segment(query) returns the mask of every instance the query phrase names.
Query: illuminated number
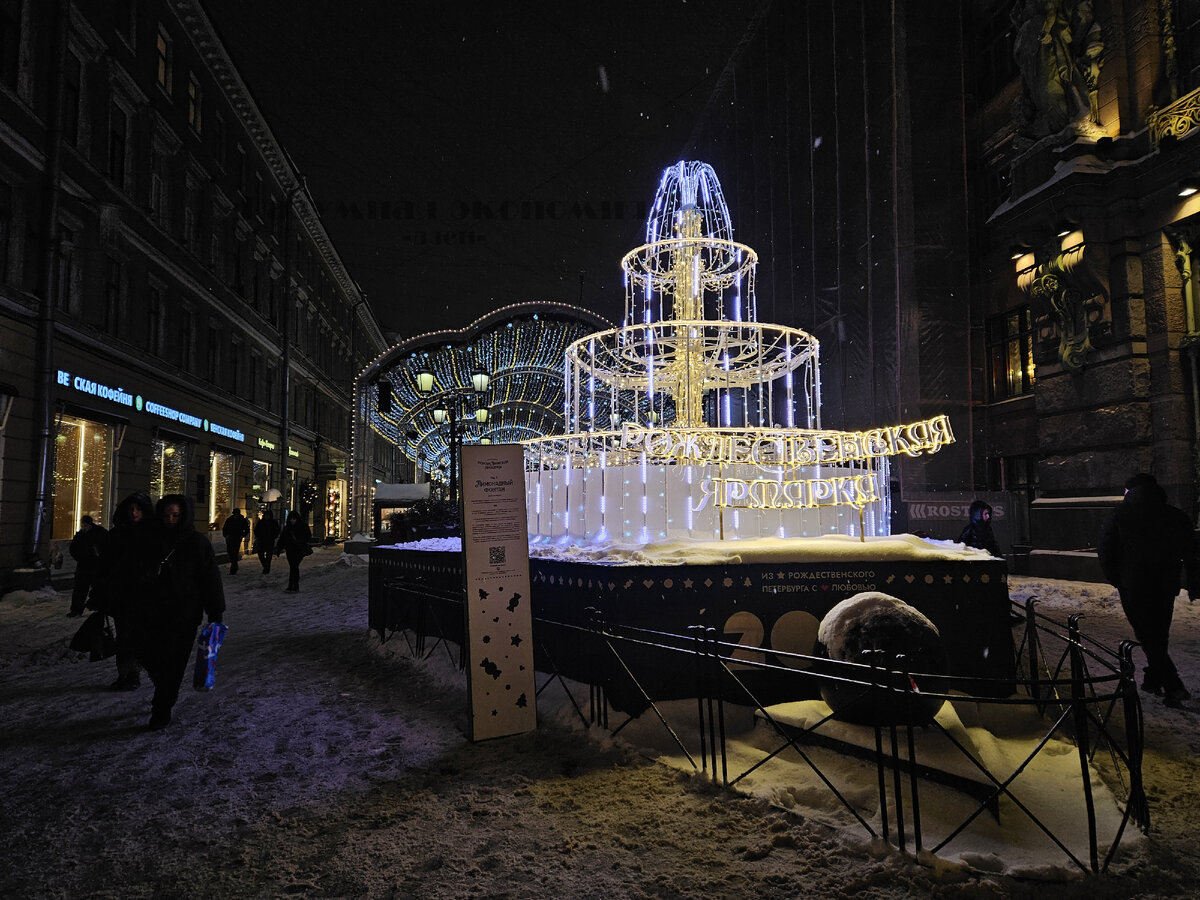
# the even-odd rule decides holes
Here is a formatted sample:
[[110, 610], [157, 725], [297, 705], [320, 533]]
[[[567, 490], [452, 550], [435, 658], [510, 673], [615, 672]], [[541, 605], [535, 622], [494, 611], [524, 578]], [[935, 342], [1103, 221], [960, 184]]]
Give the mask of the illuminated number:
[[[746, 611], [738, 611], [728, 618], [722, 630], [726, 639], [736, 638], [739, 648], [732, 652], [731, 659], [762, 661], [763, 655], [760, 651], [764, 635], [764, 628], [760, 619], [755, 615]], [[747, 669], [745, 665], [730, 664], [730, 669]]]
[[[770, 647], [774, 650], [811, 656], [816, 644], [819, 620], [808, 612], [793, 610], [779, 617], [772, 627], [770, 638]], [[782, 657], [777, 661], [782, 665], [796, 669], [808, 669], [808, 661]]]

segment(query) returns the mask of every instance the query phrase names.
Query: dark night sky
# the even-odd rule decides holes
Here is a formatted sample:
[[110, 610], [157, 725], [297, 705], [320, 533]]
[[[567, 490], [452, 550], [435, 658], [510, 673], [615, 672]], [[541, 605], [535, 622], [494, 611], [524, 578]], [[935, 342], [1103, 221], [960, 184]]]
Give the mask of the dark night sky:
[[682, 157], [704, 159], [703, 149], [689, 149], [689, 137], [700, 118], [725, 114], [708, 103], [718, 79], [762, 2], [755, 0], [652, 0], [612, 3], [521, 2], [422, 4], [384, 0], [319, 3], [282, 0], [204, 0], [207, 11], [273, 131], [305, 177], [324, 222], [351, 275], [364, 290], [384, 330], [403, 338], [444, 327], [460, 327], [500, 306], [534, 299], [579, 303], [617, 322], [624, 306], [619, 258], [643, 241], [645, 214], [663, 168]]

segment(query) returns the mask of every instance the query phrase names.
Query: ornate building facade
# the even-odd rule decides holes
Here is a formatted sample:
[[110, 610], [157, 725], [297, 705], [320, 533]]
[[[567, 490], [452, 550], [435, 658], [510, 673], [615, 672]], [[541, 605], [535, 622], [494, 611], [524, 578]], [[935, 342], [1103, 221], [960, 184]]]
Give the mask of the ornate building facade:
[[1035, 487], [1030, 496], [1030, 567], [1040, 574], [1100, 578], [1092, 552], [1103, 517], [1122, 496], [1125, 478], [1138, 471], [1153, 472], [1175, 503], [1197, 519], [1197, 312], [1191, 273], [1200, 212], [1200, 140], [1200, 5], [1188, 0], [1026, 0], [1022, 2], [977, 4], [972, 41], [975, 96], [968, 123], [979, 166], [972, 181], [979, 262], [971, 289], [979, 380], [975, 479], [1003, 483], [1007, 477]]
[[[107, 527], [114, 504], [132, 491], [188, 493], [196, 502], [197, 523], [217, 527], [233, 507], [303, 511], [319, 537], [347, 537], [352, 384], [357, 371], [386, 346], [370, 307], [344, 267], [296, 170], [272, 133], [197, 0], [119, 0], [115, 2], [6, 0], [0, 7], [0, 377], [0, 569], [3, 583], [36, 580], [41, 569], [53, 565], [85, 513]], [[370, 451], [386, 469], [387, 448]]]
[[958, 443], [947, 452], [898, 466], [894, 527], [956, 539], [972, 497], [984, 496], [997, 506], [996, 528], [1018, 571], [1100, 579], [1094, 552], [1099, 526], [1134, 471], [1153, 471], [1177, 506], [1197, 515], [1197, 309], [1193, 282], [1200, 210], [1200, 5], [1190, 0], [855, 0], [766, 5], [723, 72], [706, 116], [696, 126], [686, 153], [712, 161], [739, 216], [739, 236], [776, 263], [759, 275], [760, 307], [774, 305], [772, 320], [808, 330], [821, 340], [825, 424], [852, 429], [862, 419], [949, 414]]

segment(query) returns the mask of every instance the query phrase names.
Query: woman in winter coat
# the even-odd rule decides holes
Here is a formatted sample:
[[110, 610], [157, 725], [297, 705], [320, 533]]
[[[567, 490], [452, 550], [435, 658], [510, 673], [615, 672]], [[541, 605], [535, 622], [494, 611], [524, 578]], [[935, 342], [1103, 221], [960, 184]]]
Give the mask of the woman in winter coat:
[[959, 542], [974, 548], [985, 550], [993, 556], [1002, 558], [1003, 554], [996, 540], [991, 525], [992, 507], [984, 501], [976, 499], [969, 507], [969, 522], [960, 535]]
[[292, 511], [288, 516], [280, 535], [276, 550], [276, 556], [281, 552], [285, 552], [289, 567], [289, 578], [286, 592], [299, 592], [299, 566], [303, 558], [312, 552], [309, 543], [311, 535], [309, 528], [300, 518], [298, 512]]
[[211, 542], [194, 528], [194, 507], [191, 498], [178, 494], [167, 494], [158, 501], [156, 511], [161, 527], [156, 575], [151, 586], [136, 598], [136, 644], [138, 657], [155, 686], [149, 728], [155, 730], [167, 727], [197, 638], [197, 631], [205, 614], [210, 622], [221, 622], [226, 609], [221, 576]]
[[160, 527], [151, 498], [143, 492], [135, 492], [121, 501], [114, 512], [113, 524], [98, 562], [96, 580], [89, 605], [112, 617], [115, 629], [117, 679], [110, 686], [110, 690], [129, 691], [140, 686], [140, 674], [135, 643], [135, 600], [150, 588], [159, 559]]

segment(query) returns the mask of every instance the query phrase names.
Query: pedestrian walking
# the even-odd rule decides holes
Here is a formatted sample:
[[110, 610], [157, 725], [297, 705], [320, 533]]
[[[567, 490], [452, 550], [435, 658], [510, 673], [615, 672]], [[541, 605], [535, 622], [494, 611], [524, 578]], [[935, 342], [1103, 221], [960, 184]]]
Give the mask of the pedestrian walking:
[[1178, 708], [1190, 697], [1169, 654], [1169, 636], [1175, 601], [1182, 585], [1181, 570], [1186, 572], [1188, 598], [1194, 601], [1200, 590], [1200, 558], [1191, 521], [1183, 511], [1168, 504], [1165, 492], [1152, 475], [1140, 473], [1126, 481], [1124, 499], [1110, 514], [1102, 528], [1098, 549], [1099, 560], [1106, 579], [1117, 588], [1124, 613], [1146, 656], [1142, 685], [1143, 691], [1164, 696], [1167, 707]]
[[225, 602], [221, 576], [211, 542], [194, 528], [194, 507], [190, 498], [179, 494], [167, 494], [156, 505], [156, 514], [161, 523], [158, 564], [151, 584], [135, 600], [135, 638], [138, 657], [155, 687], [148, 726], [152, 730], [160, 730], [169, 724], [203, 616], [207, 615], [209, 622], [223, 622]]
[[262, 567], [263, 574], [269, 574], [272, 560], [280, 533], [280, 525], [268, 508], [263, 511], [261, 517], [254, 527], [254, 550]]
[[995, 557], [1003, 558], [1003, 554], [994, 535], [991, 523], [993, 509], [991, 505], [982, 500], [977, 499], [969, 506], [969, 521], [960, 534], [959, 542], [971, 547], [984, 550]]
[[244, 539], [251, 534], [251, 527], [248, 519], [242, 515], [240, 508], [234, 508], [223, 524], [222, 531], [225, 542], [231, 575], [237, 573], [239, 561], [241, 557], [241, 549]]
[[94, 522], [90, 515], [83, 515], [81, 519], [80, 528], [73, 537], [67, 550], [76, 563], [71, 602], [68, 617], [82, 617], [89, 593], [97, 576], [100, 558], [107, 535], [107, 530]]
[[111, 530], [108, 534], [99, 562], [96, 580], [88, 606], [112, 617], [115, 630], [117, 679], [109, 686], [111, 690], [130, 691], [140, 687], [140, 668], [136, 654], [134, 627], [135, 617], [134, 602], [136, 597], [145, 592], [153, 578], [159, 557], [159, 528], [151, 498], [143, 492], [135, 492], [122, 500], [114, 511]]
[[299, 566], [304, 557], [313, 553], [309, 543], [311, 535], [309, 528], [301, 519], [297, 511], [291, 511], [288, 516], [285, 524], [282, 529], [276, 549], [276, 556], [281, 552], [285, 552], [289, 567], [289, 578], [286, 592], [299, 592]]

